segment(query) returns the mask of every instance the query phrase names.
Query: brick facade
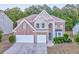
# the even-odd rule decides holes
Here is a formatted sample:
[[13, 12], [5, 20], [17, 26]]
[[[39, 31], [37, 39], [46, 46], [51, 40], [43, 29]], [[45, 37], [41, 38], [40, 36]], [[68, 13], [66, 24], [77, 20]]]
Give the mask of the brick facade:
[[19, 26], [16, 30], [16, 35], [33, 35], [34, 34], [33, 30], [34, 31], [26, 22], [26, 28], [23, 28], [23, 24], [22, 22], [21, 26]]
[[46, 44], [47, 42], [47, 34], [48, 36], [47, 32], [35, 32], [26, 22], [26, 27], [27, 28], [23, 29], [23, 25], [24, 21], [21, 25], [21, 26], [18, 27], [15, 31], [16, 31], [15, 34], [18, 35], [34, 35], [34, 43], [37, 43], [37, 35], [46, 35]]

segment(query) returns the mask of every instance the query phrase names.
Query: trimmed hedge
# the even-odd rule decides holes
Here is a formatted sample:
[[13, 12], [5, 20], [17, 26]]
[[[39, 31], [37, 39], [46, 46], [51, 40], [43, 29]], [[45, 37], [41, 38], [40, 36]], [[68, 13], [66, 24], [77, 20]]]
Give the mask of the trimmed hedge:
[[15, 35], [11, 35], [9, 38], [9, 42], [11, 43], [15, 43], [16, 41], [16, 36]]

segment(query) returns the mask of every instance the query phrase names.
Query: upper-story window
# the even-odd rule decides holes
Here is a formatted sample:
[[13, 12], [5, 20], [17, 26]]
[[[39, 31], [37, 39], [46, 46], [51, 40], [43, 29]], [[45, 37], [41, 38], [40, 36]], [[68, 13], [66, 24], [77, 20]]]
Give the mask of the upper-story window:
[[39, 23], [38, 24], [37, 22], [36, 27], [39, 28]]
[[45, 28], [45, 23], [42, 23], [42, 28]]
[[60, 24], [55, 25], [58, 27], [60, 27]]
[[63, 25], [59, 23], [57, 23], [55, 24], [57, 28], [59, 28], [63, 27]]

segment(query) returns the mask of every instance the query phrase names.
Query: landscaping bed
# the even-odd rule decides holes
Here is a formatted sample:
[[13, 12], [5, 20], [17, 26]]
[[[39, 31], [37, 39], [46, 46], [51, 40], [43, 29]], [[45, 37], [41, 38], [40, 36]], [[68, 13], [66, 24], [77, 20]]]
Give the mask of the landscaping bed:
[[8, 39], [11, 34], [6, 34], [8, 35], [4, 35], [1, 42], [0, 43], [0, 54], [1, 54], [5, 51], [10, 47], [13, 45], [13, 44], [9, 42], [9, 39]]
[[64, 43], [62, 44], [55, 44], [55, 45], [51, 47], [47, 47], [48, 54], [79, 54], [79, 44], [75, 43]]

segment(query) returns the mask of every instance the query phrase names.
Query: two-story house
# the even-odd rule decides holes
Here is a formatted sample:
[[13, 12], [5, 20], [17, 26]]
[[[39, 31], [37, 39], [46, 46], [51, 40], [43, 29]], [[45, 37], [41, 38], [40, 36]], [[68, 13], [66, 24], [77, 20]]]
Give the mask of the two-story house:
[[42, 12], [38, 14], [34, 14], [19, 20], [17, 22], [18, 25], [17, 26], [13, 31], [16, 35], [16, 42], [32, 43], [49, 43], [47, 42], [51, 41], [53, 42], [53, 38], [57, 36], [63, 36], [63, 35], [65, 31], [65, 21], [64, 20], [54, 16], [50, 15], [44, 10]]

